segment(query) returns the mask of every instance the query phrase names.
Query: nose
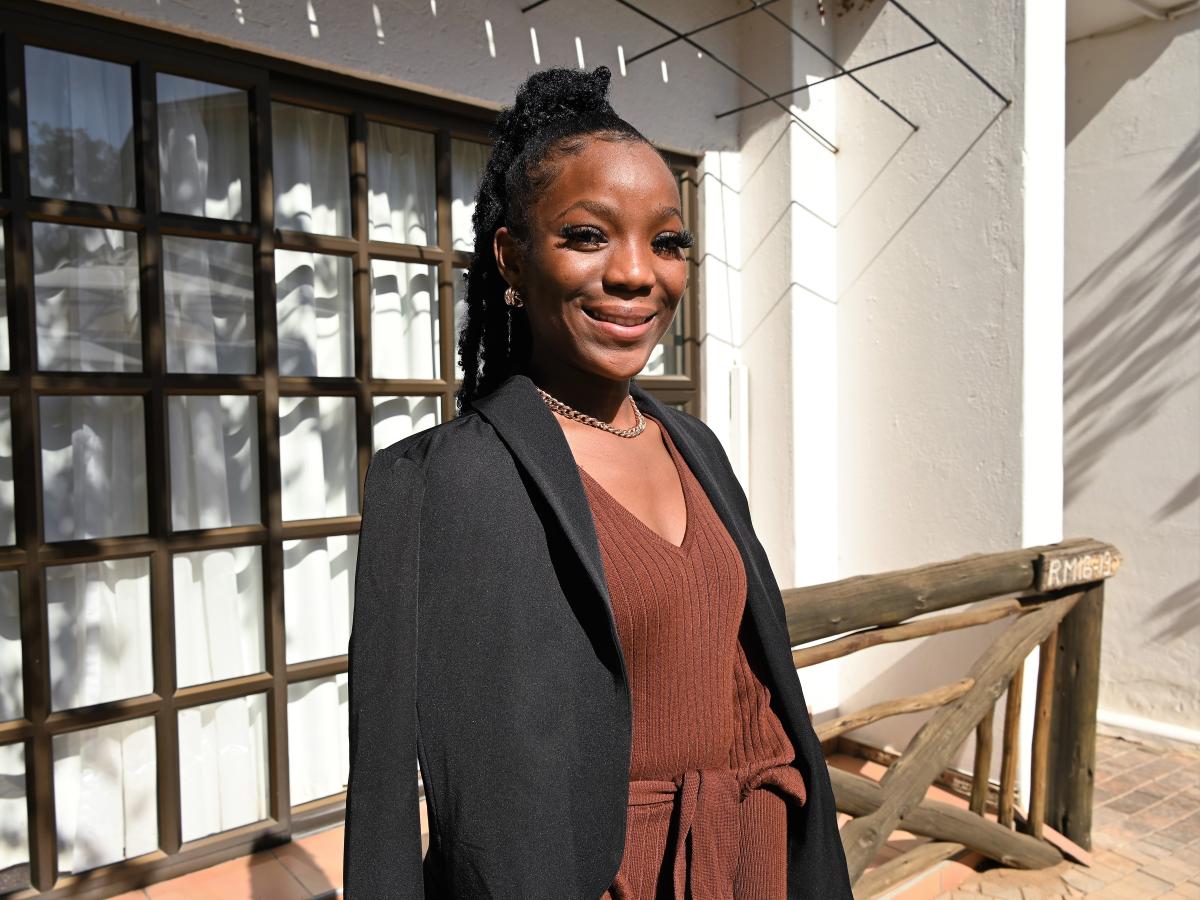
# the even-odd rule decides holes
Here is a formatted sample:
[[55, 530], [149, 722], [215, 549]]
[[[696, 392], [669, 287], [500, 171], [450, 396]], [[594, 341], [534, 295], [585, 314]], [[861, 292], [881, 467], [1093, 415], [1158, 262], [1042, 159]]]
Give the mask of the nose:
[[656, 282], [657, 276], [655, 270], [652, 248], [635, 241], [623, 241], [610, 256], [605, 275], [605, 288], [613, 293], [644, 295], [650, 291]]

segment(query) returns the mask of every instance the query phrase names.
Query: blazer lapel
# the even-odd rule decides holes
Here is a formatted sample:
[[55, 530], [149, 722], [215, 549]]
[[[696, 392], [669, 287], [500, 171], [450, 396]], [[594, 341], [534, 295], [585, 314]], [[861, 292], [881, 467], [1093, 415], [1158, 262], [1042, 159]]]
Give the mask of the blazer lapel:
[[582, 564], [606, 609], [614, 646], [620, 645], [591, 509], [570, 447], [554, 415], [537, 393], [533, 381], [523, 374], [513, 374], [489, 394], [475, 401], [473, 406], [494, 428], [522, 467], [537, 485]]
[[[472, 404], [491, 424], [542, 493], [605, 606], [615, 647], [620, 645], [592, 514], [571, 450], [555, 417], [538, 395], [531, 378], [515, 373], [489, 394]], [[673, 421], [672, 412], [632, 380], [629, 388], [639, 406], [663, 424], [741, 552], [748, 582], [747, 608], [766, 647], [778, 641], [778, 628], [786, 628], [775, 616], [769, 602], [766, 581], [751, 550], [748, 526], [736, 512], [731, 498], [722, 490], [709, 453]]]

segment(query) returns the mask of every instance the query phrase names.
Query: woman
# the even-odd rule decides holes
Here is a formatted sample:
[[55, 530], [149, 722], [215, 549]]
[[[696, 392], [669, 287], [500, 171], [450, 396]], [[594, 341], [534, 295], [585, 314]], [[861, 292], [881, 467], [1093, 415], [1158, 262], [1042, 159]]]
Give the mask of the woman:
[[[499, 117], [474, 216], [476, 242], [459, 353], [464, 373], [458, 417], [377, 452], [367, 475], [350, 654], [351, 765], [346, 817], [345, 886], [350, 900], [390, 897], [754, 900], [850, 897], [828, 775], [791, 662], [781, 596], [751, 525], [746, 500], [716, 437], [701, 421], [657, 402], [632, 381], [671, 322], [686, 287], [688, 245], [676, 182], [660, 154], [606, 102], [609, 71], [557, 70], [533, 74]], [[429, 817], [430, 849], [422, 860], [414, 766], [419, 760]]]

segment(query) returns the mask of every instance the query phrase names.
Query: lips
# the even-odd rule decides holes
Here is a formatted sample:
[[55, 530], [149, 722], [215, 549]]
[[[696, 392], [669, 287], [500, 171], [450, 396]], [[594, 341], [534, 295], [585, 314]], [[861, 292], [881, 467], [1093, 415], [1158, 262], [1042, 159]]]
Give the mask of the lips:
[[582, 309], [595, 328], [610, 337], [626, 341], [633, 341], [639, 339], [653, 327], [652, 323], [657, 314], [657, 309], [641, 306], [594, 305]]
[[584, 312], [593, 320], [629, 327], [637, 326], [650, 321], [657, 311], [641, 308], [584, 307]]

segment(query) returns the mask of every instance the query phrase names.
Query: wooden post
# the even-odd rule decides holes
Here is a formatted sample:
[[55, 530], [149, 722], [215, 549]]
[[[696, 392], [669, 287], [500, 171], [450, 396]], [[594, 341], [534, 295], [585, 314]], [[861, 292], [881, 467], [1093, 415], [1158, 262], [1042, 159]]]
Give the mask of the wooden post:
[[1046, 795], [1051, 720], [1054, 698], [1053, 693], [1058, 643], [1057, 628], [1041, 646], [1039, 664], [1031, 758], [1031, 782], [1028, 827], [1032, 837], [1041, 838], [1045, 821]]
[[1014, 816], [1015, 786], [1017, 771], [1019, 748], [1019, 723], [1023, 682], [1023, 667], [1019, 667], [1011, 680], [1007, 691], [1002, 746], [1001, 776], [998, 803], [998, 823], [1010, 828], [1013, 824]]
[[977, 725], [974, 763], [970, 804], [970, 810], [982, 816], [986, 808], [992, 754], [993, 736], [993, 724], [995, 709], [993, 705]]
[[1060, 624], [1058, 634], [1058, 661], [1054, 683], [1054, 711], [1051, 728], [1049, 768], [1046, 797], [1046, 823], [1082, 847], [1091, 849], [1092, 808], [1096, 753], [1096, 715], [1098, 699], [1104, 584], [1102, 580], [1086, 591], [1075, 608]]

